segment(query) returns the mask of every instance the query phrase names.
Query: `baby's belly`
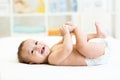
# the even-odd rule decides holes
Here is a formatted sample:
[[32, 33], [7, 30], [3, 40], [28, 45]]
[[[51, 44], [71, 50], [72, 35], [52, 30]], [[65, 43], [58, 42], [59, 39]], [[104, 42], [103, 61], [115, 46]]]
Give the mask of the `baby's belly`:
[[75, 50], [77, 49], [74, 49], [71, 54], [72, 55], [70, 55], [61, 63], [62, 65], [75, 66], [86, 66], [85, 57], [81, 55], [78, 51]]

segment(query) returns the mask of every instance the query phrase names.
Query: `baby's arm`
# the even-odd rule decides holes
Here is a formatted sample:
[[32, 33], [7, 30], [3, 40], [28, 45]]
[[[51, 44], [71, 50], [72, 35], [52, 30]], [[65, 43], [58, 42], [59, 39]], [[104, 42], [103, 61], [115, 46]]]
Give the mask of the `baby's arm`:
[[53, 51], [49, 57], [49, 62], [50, 64], [59, 65], [71, 54], [73, 48], [71, 35], [67, 27], [63, 26], [60, 28], [61, 34], [62, 32], [63, 42], [59, 45], [55, 47], [59, 47], [57, 49]]

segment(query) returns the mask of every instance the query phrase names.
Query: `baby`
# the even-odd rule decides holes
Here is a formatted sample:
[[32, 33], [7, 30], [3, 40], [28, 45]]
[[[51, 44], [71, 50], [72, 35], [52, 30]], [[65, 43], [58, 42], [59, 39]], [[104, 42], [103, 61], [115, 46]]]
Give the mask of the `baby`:
[[[43, 42], [31, 39], [26, 40], [21, 43], [18, 49], [18, 56], [19, 62], [24, 63], [32, 64], [36, 64], [47, 63], [52, 65], [67, 66], [83, 66], [98, 65], [105, 64], [106, 62], [107, 55], [109, 54], [107, 46], [98, 42], [90, 41], [88, 40], [99, 38], [103, 38], [103, 41], [107, 37], [106, 33], [101, 29], [101, 25], [100, 24], [96, 22], [95, 24], [96, 28], [96, 33], [94, 34], [90, 34], [86, 35], [82, 30], [71, 22], [68, 22], [66, 23], [60, 27], [60, 31], [62, 38], [62, 40], [56, 44], [54, 45], [50, 48], [44, 43]], [[76, 43], [77, 44], [73, 44], [72, 40], [72, 36], [71, 33], [75, 35]]]

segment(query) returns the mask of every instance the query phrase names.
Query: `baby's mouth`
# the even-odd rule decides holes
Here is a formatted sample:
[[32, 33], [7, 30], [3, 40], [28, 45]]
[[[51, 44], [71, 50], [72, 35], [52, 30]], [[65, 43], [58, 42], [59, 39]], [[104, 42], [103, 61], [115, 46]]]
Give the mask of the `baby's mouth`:
[[43, 54], [45, 51], [45, 46], [43, 46], [41, 50], [41, 54]]

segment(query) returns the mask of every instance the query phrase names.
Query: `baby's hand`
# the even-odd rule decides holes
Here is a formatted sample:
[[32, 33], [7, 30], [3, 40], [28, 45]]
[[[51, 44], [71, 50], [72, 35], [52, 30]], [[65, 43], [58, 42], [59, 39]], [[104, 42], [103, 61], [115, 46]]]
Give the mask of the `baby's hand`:
[[66, 22], [65, 24], [69, 31], [70, 32], [75, 31], [73, 30], [77, 27], [71, 22]]
[[70, 33], [74, 31], [75, 27], [75, 26], [66, 25], [65, 27], [68, 28], [68, 29]]
[[70, 33], [68, 27], [65, 25], [64, 25], [60, 27], [60, 33], [62, 36], [66, 34], [69, 34]]

